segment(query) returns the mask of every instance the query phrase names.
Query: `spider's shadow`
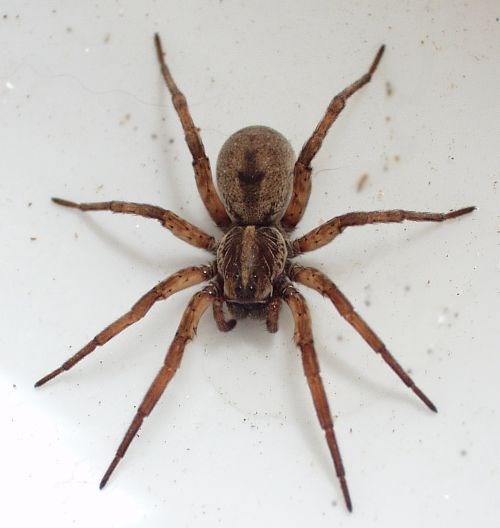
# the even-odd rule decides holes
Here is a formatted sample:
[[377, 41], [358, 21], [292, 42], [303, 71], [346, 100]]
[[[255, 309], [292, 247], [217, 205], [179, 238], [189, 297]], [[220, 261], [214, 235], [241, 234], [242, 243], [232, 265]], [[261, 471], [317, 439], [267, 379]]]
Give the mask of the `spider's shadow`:
[[[149, 256], [145, 257], [143, 249], [139, 249], [133, 245], [134, 239], [134, 229], [129, 230], [131, 234], [130, 238], [125, 238], [121, 233], [119, 234], [108, 226], [104, 226], [100, 222], [89, 215], [83, 214], [82, 220], [86, 227], [105, 243], [113, 252], [119, 253], [131, 260], [142, 265], [147, 265], [148, 268], [165, 270], [166, 275], [172, 273], [179, 269], [191, 265], [204, 264], [212, 257], [202, 258], [206, 253], [200, 251], [196, 252], [202, 257], [200, 258], [194, 257], [187, 262], [182, 256], [176, 256], [176, 253], [169, 252], [168, 260], [160, 257], [154, 259]], [[157, 229], [163, 229], [165, 237], [173, 238], [173, 235], [165, 229], [158, 225]], [[179, 240], [174, 240], [180, 244], [187, 248], [187, 245]], [[147, 222], [147, 220], [139, 219], [138, 222]], [[193, 254], [197, 253], [193, 250]]]

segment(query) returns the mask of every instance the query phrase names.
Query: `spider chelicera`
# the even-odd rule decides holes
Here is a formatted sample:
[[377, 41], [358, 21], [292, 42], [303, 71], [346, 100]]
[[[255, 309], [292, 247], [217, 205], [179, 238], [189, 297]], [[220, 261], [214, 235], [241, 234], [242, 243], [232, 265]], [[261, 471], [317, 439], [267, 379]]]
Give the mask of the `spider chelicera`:
[[[354, 212], [335, 217], [300, 237], [291, 240], [290, 234], [304, 214], [311, 190], [311, 163], [331, 126], [343, 109], [348, 98], [369, 82], [383, 55], [384, 45], [379, 49], [367, 73], [335, 96], [296, 160], [290, 143], [277, 131], [263, 126], [247, 127], [230, 136], [219, 153], [216, 172], [221, 199], [214, 186], [210, 165], [198, 130], [193, 122], [184, 96], [177, 87], [165, 62], [160, 38], [156, 34], [154, 40], [161, 71], [184, 131], [186, 142], [192, 155], [196, 182], [200, 196], [212, 219], [224, 234], [219, 241], [172, 212], [152, 205], [119, 201], [77, 203], [53, 197], [54, 203], [84, 211], [110, 211], [156, 219], [181, 240], [211, 253], [215, 257], [211, 264], [184, 268], [159, 283], [136, 302], [130, 310], [107, 327], [58, 368], [39, 380], [35, 386], [40, 386], [73, 366], [97, 348], [143, 317], [156, 302], [167, 298], [180, 290], [208, 281], [208, 285], [193, 295], [183, 314], [177, 331], [162, 365], [139, 407], [100, 484], [103, 488], [141, 426], [145, 417], [149, 415], [179, 367], [187, 342], [193, 338], [202, 313], [211, 305], [218, 329], [225, 332], [234, 328], [236, 319], [250, 317], [265, 320], [268, 332], [276, 332], [282, 300], [287, 304], [293, 315], [295, 327], [294, 338], [301, 352], [303, 367], [320, 424], [324, 432], [347, 508], [351, 511], [352, 507], [343, 465], [333, 426], [333, 422], [314, 347], [309, 311], [304, 298], [292, 283], [297, 282], [315, 290], [330, 299], [340, 314], [362, 337], [429, 409], [436, 412], [436, 407], [417, 386], [335, 284], [319, 270], [292, 263], [295, 257], [328, 244], [348, 227], [379, 223], [401, 222], [405, 220], [441, 222], [472, 212], [475, 208], [468, 207], [446, 213], [432, 213], [401, 210]], [[224, 306], [234, 318], [226, 319]]]

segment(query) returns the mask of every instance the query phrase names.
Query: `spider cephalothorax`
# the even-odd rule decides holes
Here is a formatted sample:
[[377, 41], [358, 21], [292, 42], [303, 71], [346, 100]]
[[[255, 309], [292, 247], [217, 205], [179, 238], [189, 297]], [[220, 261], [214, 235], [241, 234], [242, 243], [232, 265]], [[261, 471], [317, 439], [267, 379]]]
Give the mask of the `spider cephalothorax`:
[[186, 141], [193, 157], [193, 166], [199, 193], [212, 219], [225, 232], [220, 241], [170, 211], [151, 205], [117, 201], [93, 203], [80, 203], [54, 198], [55, 203], [84, 211], [105, 210], [156, 219], [183, 241], [212, 253], [216, 257], [209, 265], [184, 268], [159, 283], [137, 301], [129, 311], [107, 327], [58, 368], [38, 381], [39, 386], [72, 367], [79, 361], [145, 315], [154, 303], [183, 289], [207, 281], [211, 282], [192, 297], [184, 313], [163, 365], [154, 379], [100, 484], [104, 486], [147, 416], [151, 412], [180, 364], [186, 344], [193, 337], [202, 314], [211, 305], [218, 328], [223, 332], [233, 329], [237, 321], [225, 319], [224, 305], [236, 319], [249, 316], [266, 320], [267, 330], [276, 332], [282, 300], [289, 306], [295, 321], [294, 339], [301, 351], [303, 366], [319, 421], [325, 435], [348, 510], [352, 507], [340, 453], [314, 347], [309, 311], [303, 297], [295, 287], [293, 281], [310, 287], [330, 299], [338, 311], [413, 392], [434, 412], [437, 408], [417, 386], [334, 283], [319, 270], [294, 264], [291, 259], [329, 243], [347, 227], [406, 220], [439, 222], [470, 213], [474, 206], [444, 213], [432, 213], [398, 210], [349, 213], [335, 217], [297, 239], [290, 240], [288, 233], [293, 230], [303, 215], [311, 189], [311, 163], [330, 127], [344, 107], [347, 99], [370, 80], [383, 54], [384, 46], [380, 48], [368, 72], [333, 98], [315, 130], [303, 147], [295, 163], [292, 148], [283, 136], [270, 128], [258, 126], [244, 128], [231, 136], [222, 147], [217, 164], [217, 179], [222, 200], [215, 189], [208, 160], [198, 131], [193, 122], [184, 96], [178, 89], [165, 63], [160, 40], [156, 34], [155, 43], [160, 67], [185, 133]]

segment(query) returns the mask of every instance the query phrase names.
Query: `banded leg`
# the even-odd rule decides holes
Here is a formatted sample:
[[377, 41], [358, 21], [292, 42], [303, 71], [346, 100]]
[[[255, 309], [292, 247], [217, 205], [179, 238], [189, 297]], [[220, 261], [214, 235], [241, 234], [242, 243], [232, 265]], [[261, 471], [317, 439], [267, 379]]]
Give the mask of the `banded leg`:
[[206, 233], [199, 228], [180, 217], [171, 211], [153, 205], [119, 201], [98, 202], [88, 203], [77, 203], [59, 198], [51, 198], [56, 204], [85, 211], [110, 211], [114, 213], [132, 214], [157, 220], [177, 237], [191, 245], [215, 253], [217, 242], [214, 237]]
[[348, 98], [369, 82], [379, 63], [383, 54], [385, 47], [381, 46], [376, 55], [367, 73], [335, 96], [331, 101], [324, 115], [311, 136], [304, 145], [295, 164], [294, 173], [293, 191], [291, 200], [281, 222], [284, 228], [290, 230], [294, 228], [303, 216], [309, 197], [311, 190], [311, 168], [310, 164], [320, 148], [331, 126], [337, 118], [345, 106]]
[[198, 130], [195, 126], [189, 111], [185, 96], [179, 90], [165, 62], [164, 53], [159, 35], [155, 34], [154, 40], [159, 64], [161, 68], [161, 72], [171, 96], [173, 104], [181, 122], [185, 135], [185, 139], [193, 159], [193, 165], [197, 187], [201, 198], [210, 215], [216, 224], [221, 228], [228, 227], [231, 223], [224, 206], [218, 195], [213, 182], [209, 159], [206, 155], [204, 147]]
[[193, 296], [185, 310], [175, 336], [170, 346], [163, 364], [146, 393], [125, 435], [116, 452], [115, 456], [100, 482], [100, 489], [104, 487], [119, 462], [125, 454], [129, 446], [142, 424], [145, 417], [149, 415], [178, 369], [187, 343], [195, 335], [198, 323], [202, 315], [217, 295], [216, 287], [209, 285]]
[[294, 339], [301, 351], [304, 371], [309, 386], [316, 411], [320, 424], [324, 432], [344, 498], [348, 510], [352, 512], [352, 505], [346, 480], [345, 473], [340, 452], [334, 432], [333, 421], [320, 373], [320, 369], [314, 347], [309, 311], [304, 297], [289, 283], [282, 291], [282, 297], [291, 309], [295, 324]]
[[63, 372], [70, 369], [85, 357], [91, 353], [98, 347], [103, 345], [122, 331], [142, 318], [158, 300], [162, 300], [166, 299], [173, 294], [181, 290], [208, 280], [214, 276], [214, 266], [187, 267], [177, 272], [158, 284], [138, 300], [129, 311], [116, 320], [99, 333], [88, 343], [59, 367], [36, 382], [35, 387], [39, 387]]
[[382, 358], [403, 382], [406, 386], [410, 388], [425, 405], [432, 411], [437, 412], [437, 409], [428, 397], [419, 389], [411, 378], [387, 349], [382, 341], [354, 309], [351, 304], [345, 296], [329, 278], [317, 269], [295, 265], [292, 265], [288, 274], [291, 279], [307, 286], [328, 297], [332, 302], [340, 314], [361, 336], [376, 353], [381, 355]]
[[336, 217], [330, 220], [297, 239], [292, 242], [292, 251], [294, 256], [299, 254], [317, 249], [327, 244], [340, 234], [348, 227], [365, 225], [377, 223], [399, 223], [406, 220], [415, 221], [425, 221], [440, 222], [458, 217], [469, 213], [475, 210], [474, 206], [443, 213], [417, 212], [413, 211], [399, 210], [364, 212], [355, 212]]

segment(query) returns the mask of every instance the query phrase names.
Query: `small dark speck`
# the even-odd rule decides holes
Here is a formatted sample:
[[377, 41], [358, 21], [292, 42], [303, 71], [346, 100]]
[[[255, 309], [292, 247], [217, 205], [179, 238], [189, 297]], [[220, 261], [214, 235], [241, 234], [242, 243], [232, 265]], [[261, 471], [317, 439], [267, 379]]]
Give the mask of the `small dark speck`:
[[408, 368], [410, 369], [406, 369], [408, 370], [406, 371], [408, 375], [411, 375], [413, 372], [411, 368]]
[[30, 239], [32, 241], [36, 241], [37, 239], [37, 237], [33, 236], [31, 236]]
[[169, 144], [173, 144], [175, 140], [174, 138], [170, 138], [169, 140]]
[[66, 30], [67, 33], [71, 33], [73, 30], [71, 27], [67, 27]]
[[342, 335], [338, 335], [337, 337], [337, 341], [341, 342], [343, 341], [343, 337]]
[[386, 94], [388, 97], [392, 96], [394, 92], [392, 84], [388, 81], [385, 84]]
[[13, 388], [16, 389], [17, 387], [17, 385], [15, 384], [13, 384]]
[[364, 303], [366, 307], [367, 305], [367, 307], [371, 306], [371, 301], [369, 300], [365, 300]]
[[460, 452], [461, 457], [462, 456], [466, 456], [467, 455], [467, 451], [464, 449], [463, 448]]
[[331, 503], [333, 507], [336, 507], [338, 503], [336, 502], [338, 501], [333, 500], [335, 501], [331, 501], [333, 502]]
[[433, 353], [433, 351], [430, 347], [429, 349], [428, 347], [427, 352], [429, 355]]
[[108, 43], [110, 42], [111, 35], [109, 34], [111, 33], [107, 33], [104, 37], [103, 42], [107, 44]]
[[4, 14], [3, 17], [4, 20], [8, 18], [8, 15], [6, 14]]
[[409, 292], [411, 288], [410, 285], [405, 285], [404, 290], [405, 292]]
[[28, 207], [31, 207], [32, 206], [32, 202], [29, 202], [28, 205]]
[[158, 136], [156, 133], [152, 133], [151, 136], [152, 139], [155, 140], [159, 137]]

